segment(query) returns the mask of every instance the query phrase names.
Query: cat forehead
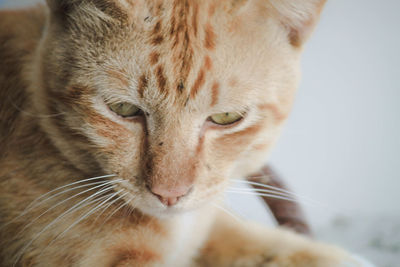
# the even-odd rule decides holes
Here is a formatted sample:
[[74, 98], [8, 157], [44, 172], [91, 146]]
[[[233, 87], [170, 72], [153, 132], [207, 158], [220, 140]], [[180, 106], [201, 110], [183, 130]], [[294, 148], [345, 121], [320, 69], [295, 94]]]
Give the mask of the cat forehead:
[[[71, 28], [83, 35], [97, 35], [101, 37], [115, 40], [119, 37], [130, 39], [136, 37], [135, 42], [142, 41], [148, 46], [161, 49], [180, 50], [182, 54], [191, 54], [193, 49], [198, 51], [202, 49], [212, 51], [216, 48], [218, 39], [223, 39], [227, 41], [236, 34], [246, 39], [245, 32], [265, 32], [265, 17], [273, 17], [272, 13], [267, 16], [262, 12], [254, 11], [259, 7], [255, 5], [250, 8], [243, 8], [248, 1], [209, 1], [205, 0], [143, 1], [117, 0], [75, 0], [79, 3], [71, 9], [76, 12], [69, 12], [68, 20], [72, 21]], [[254, 17], [263, 17], [262, 21]], [[267, 7], [259, 8], [265, 11]], [[246, 10], [240, 13], [238, 10]], [[153, 60], [158, 58], [153, 56]], [[96, 37], [91, 39], [95, 41]], [[248, 21], [252, 20], [253, 24]]]
[[[187, 17], [192, 15], [196, 18], [199, 14], [212, 16], [217, 13], [222, 16], [221, 11], [225, 14], [231, 14], [253, 0], [225, 0], [223, 1], [209, 0], [132, 0], [47, 0], [50, 6], [60, 6], [60, 1], [62, 6], [67, 7], [71, 11], [71, 6], [80, 7], [83, 5], [90, 5], [99, 11], [107, 14], [117, 19], [126, 20], [133, 17], [137, 18], [139, 13], [147, 19], [145, 20], [151, 19], [151, 16], [170, 15], [177, 17]], [[202, 12], [206, 10], [206, 14]]]
[[[92, 60], [93, 70], [103, 63], [105, 72], [119, 87], [134, 88], [140, 98], [148, 98], [161, 97], [177, 101], [184, 105], [195, 102], [213, 106], [224, 100], [228, 103], [247, 102], [246, 94], [255, 96], [255, 88], [267, 87], [268, 67], [279, 68], [279, 64], [286, 61], [279, 57], [276, 48], [280, 49], [286, 44], [280, 44], [276, 34], [271, 33], [273, 41], [268, 45], [267, 20], [255, 20], [251, 9], [239, 12], [246, 1], [162, 1], [90, 0], [83, 4], [70, 16], [74, 20], [73, 31], [80, 32], [71, 36], [83, 36], [84, 42], [79, 41], [76, 51], [81, 53], [78, 60]], [[88, 56], [88, 50], [93, 50], [101, 59]], [[208, 100], [205, 104], [202, 95]]]

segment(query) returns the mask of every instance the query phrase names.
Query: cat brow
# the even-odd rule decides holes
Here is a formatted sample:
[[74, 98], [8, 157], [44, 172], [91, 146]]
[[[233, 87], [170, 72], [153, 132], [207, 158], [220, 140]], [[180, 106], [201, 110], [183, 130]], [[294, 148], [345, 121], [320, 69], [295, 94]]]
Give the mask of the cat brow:
[[[92, 4], [98, 9], [104, 13], [115, 19], [125, 21], [127, 21], [129, 16], [128, 15], [127, 11], [121, 7], [121, 3], [120, 4], [116, 3], [121, 1], [100, 0], [94, 0], [96, 1], [91, 1], [91, 5]], [[134, 6], [132, 1], [128, 0], [124, 0], [120, 2], [123, 2], [129, 7], [127, 8], [133, 8]]]
[[[202, 27], [200, 27], [199, 14], [199, 4], [194, 1], [187, 1], [175, 0], [172, 4], [171, 12], [166, 16], [161, 15], [164, 9], [163, 3], [155, 4], [150, 2], [148, 4], [154, 16], [155, 20], [147, 33], [149, 42], [153, 47], [147, 56], [147, 60], [152, 72], [139, 74], [137, 81], [137, 90], [139, 98], [143, 98], [150, 79], [150, 74], [155, 78], [155, 86], [159, 93], [166, 96], [172, 93], [185, 99], [185, 105], [190, 100], [194, 100], [199, 93], [206, 88], [210, 91], [210, 107], [215, 106], [218, 102], [220, 83], [216, 80], [211, 80], [208, 84], [207, 80], [211, 78], [210, 74], [213, 69], [213, 61], [210, 54], [215, 50], [217, 43], [217, 36], [209, 18]], [[96, 7], [103, 12], [113, 17], [125, 16], [128, 10], [134, 8], [134, 4], [129, 0], [114, 1], [106, 0], [90, 1]], [[205, 53], [200, 60], [201, 65], [194, 75], [194, 80], [188, 81], [189, 74], [194, 69], [195, 51], [193, 43], [196, 39], [204, 48]], [[129, 77], [123, 72], [119, 70], [108, 70], [107, 73], [110, 77], [118, 81], [122, 87], [129, 87]], [[172, 60], [167, 62], [173, 65], [168, 67], [165, 62], [160, 60], [162, 52], [166, 45], [169, 49]], [[213, 3], [205, 10], [204, 15], [210, 18], [215, 15], [215, 3]], [[166, 71], [172, 67], [175, 71], [175, 77], [168, 76]], [[199, 31], [204, 31], [201, 36]]]

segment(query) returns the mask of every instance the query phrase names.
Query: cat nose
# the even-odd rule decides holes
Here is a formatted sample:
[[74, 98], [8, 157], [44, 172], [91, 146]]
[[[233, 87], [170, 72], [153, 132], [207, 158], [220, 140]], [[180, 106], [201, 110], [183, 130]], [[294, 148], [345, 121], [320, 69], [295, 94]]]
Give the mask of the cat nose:
[[172, 188], [168, 188], [161, 185], [155, 185], [151, 187], [149, 187], [150, 192], [157, 196], [162, 203], [167, 206], [172, 206], [178, 203], [179, 199], [184, 196], [188, 194], [191, 188], [186, 186], [176, 187]]

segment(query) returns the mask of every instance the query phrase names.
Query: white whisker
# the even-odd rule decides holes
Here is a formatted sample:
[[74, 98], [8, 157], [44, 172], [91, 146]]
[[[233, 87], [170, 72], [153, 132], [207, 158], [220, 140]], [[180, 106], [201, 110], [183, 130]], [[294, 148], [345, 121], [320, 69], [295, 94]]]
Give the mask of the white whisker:
[[39, 215], [39, 216], [32, 220], [19, 231], [18, 235], [20, 234], [26, 229], [30, 226], [40, 218], [52, 210], [68, 201], [81, 195], [99, 188], [103, 188], [102, 187], [115, 184], [123, 180], [121, 179], [117, 179], [117, 180], [105, 182], [103, 182], [99, 185], [88, 189], [71, 196], [64, 200], [59, 202], [55, 205], [54, 205]]
[[[87, 187], [98, 184], [106, 184], [107, 181], [101, 181], [99, 182], [95, 182], [87, 184], [80, 185], [75, 187], [69, 188], [57, 193], [50, 196], [36, 203], [36, 204], [29, 208], [30, 209], [24, 212], [26, 213], [30, 211], [30, 210], [35, 208], [44, 203], [58, 196], [69, 192], [74, 190]], [[23, 215], [22, 213], [20, 216]]]
[[242, 220], [237, 216], [232, 213], [232, 212], [225, 208], [215, 203], [212, 203], [212, 205], [226, 213], [232, 217], [237, 221], [241, 223], [242, 223]]
[[229, 187], [228, 190], [238, 191], [249, 192], [269, 193], [272, 193], [278, 195], [290, 197], [294, 197], [294, 195], [286, 193], [273, 190], [269, 189], [261, 189], [249, 188], [233, 187]]
[[[111, 198], [117, 194], [109, 193], [104, 196], [98, 197], [100, 198], [95, 198], [95, 199], [88, 202], [83, 205], [82, 205], [76, 209], [70, 212], [69, 214], [71, 214], [78, 210], [94, 203], [97, 203], [101, 201], [106, 198], [110, 198], [110, 194], [111, 196]], [[44, 253], [46, 249], [52, 245], [60, 236], [62, 234], [58, 234], [46, 247], [42, 249], [40, 254], [39, 257]]]
[[61, 238], [71, 229], [99, 209], [106, 203], [115, 196], [125, 190], [122, 189], [117, 192], [109, 196], [110, 194], [107, 195], [107, 199], [106, 199], [92, 209], [90, 211], [83, 215], [79, 218], [66, 229], [60, 234], [55, 237], [47, 246], [45, 249], [50, 246], [57, 240], [60, 238]]
[[[0, 228], [1, 229], [12, 223], [26, 214], [34, 208], [38, 206], [39, 204], [49, 200], [53, 198], [54, 197], [50, 196], [51, 194], [62, 189], [75, 185], [89, 181], [101, 179], [103, 179], [116, 176], [115, 174], [110, 174], [112, 175], [107, 175], [95, 177], [90, 178], [81, 180], [68, 184], [61, 186], [50, 191], [40, 196], [34, 200], [16, 217], [11, 220], [5, 224], [1, 227]], [[62, 193], [57, 193], [58, 196]], [[65, 193], [67, 192], [69, 191], [65, 191]], [[47, 198], [45, 199], [42, 198]]]
[[76, 207], [83, 208], [82, 204], [100, 194], [104, 193], [113, 189], [114, 185], [112, 185], [99, 191], [95, 193], [84, 199], [60, 215], [47, 225], [37, 234], [28, 242], [28, 244], [23, 247], [20, 253], [17, 254], [16, 259], [13, 265], [14, 266], [15, 266], [20, 258], [23, 254], [35, 240], [37, 240], [42, 234], [56, 223], [62, 218], [66, 215], [67, 215], [77, 210]]
[[[234, 180], [236, 182], [257, 186], [281, 192], [281, 193], [285, 193], [293, 197], [299, 198], [311, 203], [316, 206], [321, 205], [320, 203], [308, 197], [297, 194], [288, 190], [287, 190], [277, 187], [256, 182], [243, 180], [239, 179], [231, 179]], [[253, 178], [259, 178], [268, 177], [266, 176], [258, 176], [256, 177]], [[262, 189], [256, 189], [255, 187], [255, 190], [264, 190]]]
[[241, 194], [248, 195], [252, 195], [256, 196], [267, 197], [277, 199], [285, 200], [291, 202], [297, 203], [301, 203], [307, 205], [311, 205], [313, 204], [309, 203], [295, 199], [287, 197], [279, 196], [280, 195], [262, 193], [252, 192], [234, 191], [227, 190], [226, 192], [229, 193]]
[[104, 212], [112, 205], [116, 202], [121, 199], [129, 193], [127, 192], [123, 194], [119, 196], [119, 197], [112, 201], [107, 205], [103, 208], [103, 209], [98, 215], [95, 219], [93, 223], [95, 223]]
[[[111, 175], [107, 175], [89, 178], [87, 179], [81, 180], [68, 184], [61, 186], [50, 191], [40, 196], [33, 201], [32, 202], [31, 204], [26, 207], [26, 208], [22, 213], [26, 213], [27, 208], [28, 209], [37, 202], [43, 198], [57, 191], [65, 188], [71, 186], [82, 183], [94, 180], [103, 179], [113, 177], [117, 175], [113, 174]], [[19, 216], [24, 215], [22, 214]]]
[[[258, 186], [265, 188], [271, 189], [285, 193], [292, 194], [294, 194], [294, 192], [273, 186], [251, 181], [238, 179], [232, 179], [233, 181], [246, 184]], [[265, 176], [260, 176], [258, 177], [254, 177], [257, 178], [262, 178]], [[265, 177], [267, 177], [266, 175]]]
[[128, 205], [129, 205], [129, 204], [134, 198], [134, 196], [131, 198], [126, 202], [124, 202], [110, 214], [108, 215], [102, 224], [99, 228], [100, 229], [104, 226], [107, 221], [117, 212], [124, 207]]
[[289, 194], [281, 192], [277, 192], [274, 190], [266, 189], [246, 188], [237, 188], [232, 187], [228, 188], [228, 191], [242, 192], [257, 193], [262, 193], [271, 194], [275, 195], [289, 198], [294, 200], [298, 200], [309, 204], [312, 205], [318, 206], [319, 205], [318, 203], [307, 198], [306, 198], [292, 194]]

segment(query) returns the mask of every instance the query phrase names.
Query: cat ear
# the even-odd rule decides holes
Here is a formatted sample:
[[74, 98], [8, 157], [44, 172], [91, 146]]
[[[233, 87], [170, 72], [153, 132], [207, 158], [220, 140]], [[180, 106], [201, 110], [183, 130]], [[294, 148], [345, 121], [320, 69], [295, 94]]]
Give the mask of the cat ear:
[[268, 0], [269, 4], [273, 11], [281, 22], [288, 29], [289, 33], [289, 40], [292, 45], [297, 47], [302, 45], [307, 39], [311, 33], [318, 19], [326, 0]]

